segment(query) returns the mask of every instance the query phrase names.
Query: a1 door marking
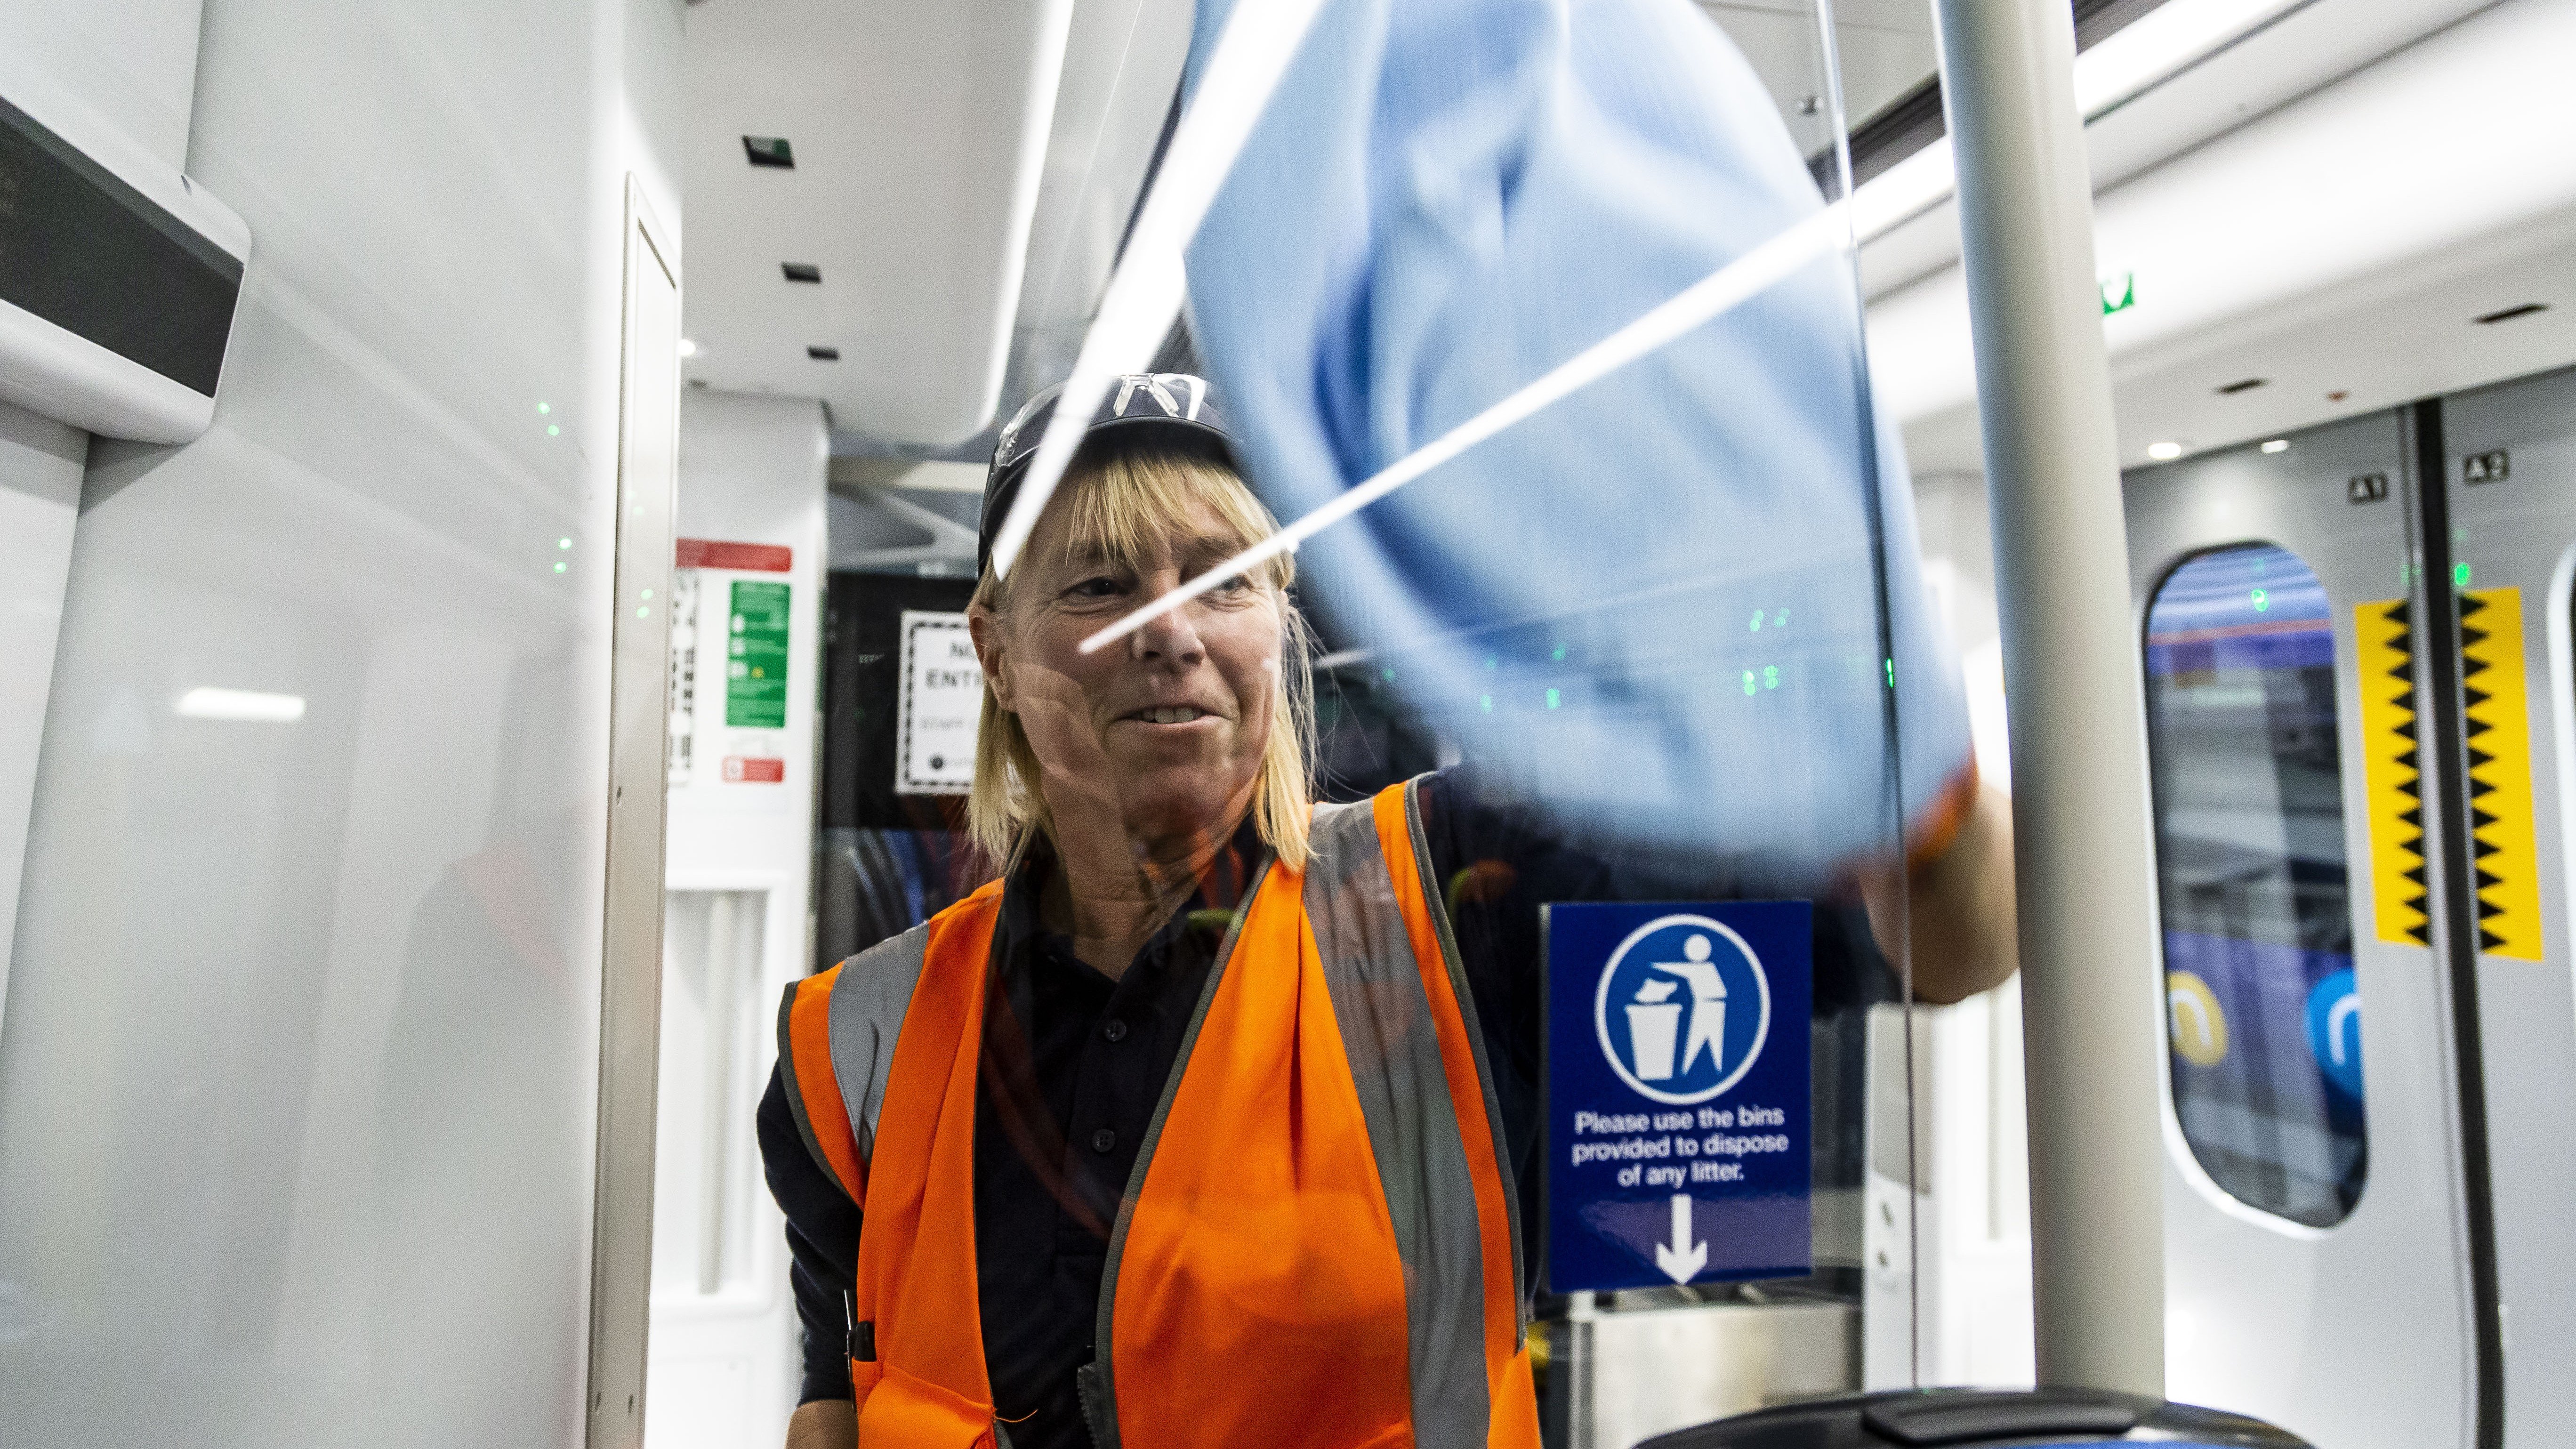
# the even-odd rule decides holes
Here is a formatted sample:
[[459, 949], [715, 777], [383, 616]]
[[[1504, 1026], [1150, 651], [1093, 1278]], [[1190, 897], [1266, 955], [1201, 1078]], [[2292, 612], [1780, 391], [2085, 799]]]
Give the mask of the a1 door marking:
[[2361, 603], [2355, 609], [2365, 787], [2370, 846], [2370, 873], [2376, 936], [2383, 941], [2429, 945], [2427, 864], [2423, 851], [2422, 792], [2418, 758], [2410, 601], [2398, 599]]

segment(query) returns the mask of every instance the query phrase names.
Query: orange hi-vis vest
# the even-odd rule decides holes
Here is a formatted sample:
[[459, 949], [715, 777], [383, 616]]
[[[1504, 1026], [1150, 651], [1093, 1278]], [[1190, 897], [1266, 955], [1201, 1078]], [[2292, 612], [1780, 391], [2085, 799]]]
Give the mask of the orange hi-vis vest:
[[[1395, 786], [1361, 806], [1317, 807], [1307, 870], [1269, 863], [1256, 879], [1212, 971], [1141, 1149], [1108, 1242], [1092, 1362], [1077, 1383], [1096, 1449], [1268, 1446], [1537, 1449], [1515, 1196], [1504, 1168], [1499, 1110], [1447, 918], [1434, 904], [1414, 785]], [[951, 1449], [1008, 1444], [986, 1377], [977, 1289], [973, 1157], [982, 1012], [1001, 889], [994, 883], [921, 925], [791, 989], [781, 1011], [782, 1080], [809, 1147], [864, 1210], [851, 1310], [852, 1371], [861, 1449]]]

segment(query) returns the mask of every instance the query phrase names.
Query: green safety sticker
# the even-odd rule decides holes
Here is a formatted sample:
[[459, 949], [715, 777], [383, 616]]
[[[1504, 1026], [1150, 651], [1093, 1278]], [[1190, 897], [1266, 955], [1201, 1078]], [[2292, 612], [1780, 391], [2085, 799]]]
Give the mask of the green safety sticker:
[[726, 723], [728, 727], [783, 728], [786, 722], [790, 584], [736, 579], [731, 589], [729, 660], [727, 672]]

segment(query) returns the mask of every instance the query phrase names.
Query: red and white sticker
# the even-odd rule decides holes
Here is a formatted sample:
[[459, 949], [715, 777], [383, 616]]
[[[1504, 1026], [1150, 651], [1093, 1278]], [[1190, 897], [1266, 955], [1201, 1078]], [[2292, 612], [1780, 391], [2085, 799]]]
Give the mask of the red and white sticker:
[[729, 783], [783, 783], [785, 775], [785, 760], [781, 758], [728, 756], [723, 761], [723, 779]]
[[792, 550], [789, 546], [732, 541], [680, 538], [676, 542], [675, 565], [681, 568], [710, 568], [742, 571], [789, 572], [792, 568]]

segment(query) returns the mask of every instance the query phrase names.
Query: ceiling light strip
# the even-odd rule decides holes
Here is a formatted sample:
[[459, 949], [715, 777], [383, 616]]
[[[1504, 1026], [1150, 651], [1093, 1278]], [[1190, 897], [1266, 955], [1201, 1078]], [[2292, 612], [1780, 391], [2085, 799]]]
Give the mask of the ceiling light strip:
[[992, 563], [997, 577], [1008, 574], [1099, 405], [1118, 376], [1146, 369], [1180, 313], [1186, 289], [1183, 256], [1210, 203], [1317, 14], [1322, 0], [1240, 0], [1234, 5], [1140, 210], [1128, 243], [1102, 298], [1023, 484], [993, 542]]
[[1490, 407], [1263, 540], [1085, 638], [1078, 648], [1088, 654], [1175, 610], [1219, 584], [1277, 556], [1583, 387], [1687, 334], [1783, 280], [1849, 237], [1846, 204], [1837, 202], [1795, 224]]
[[[2078, 57], [2074, 67], [2074, 88], [2079, 112], [2087, 124], [2304, 7], [2314, 0], [2167, 0]], [[1854, 190], [1854, 228], [1864, 244], [1951, 198], [1957, 182], [1950, 139], [1946, 135]]]

